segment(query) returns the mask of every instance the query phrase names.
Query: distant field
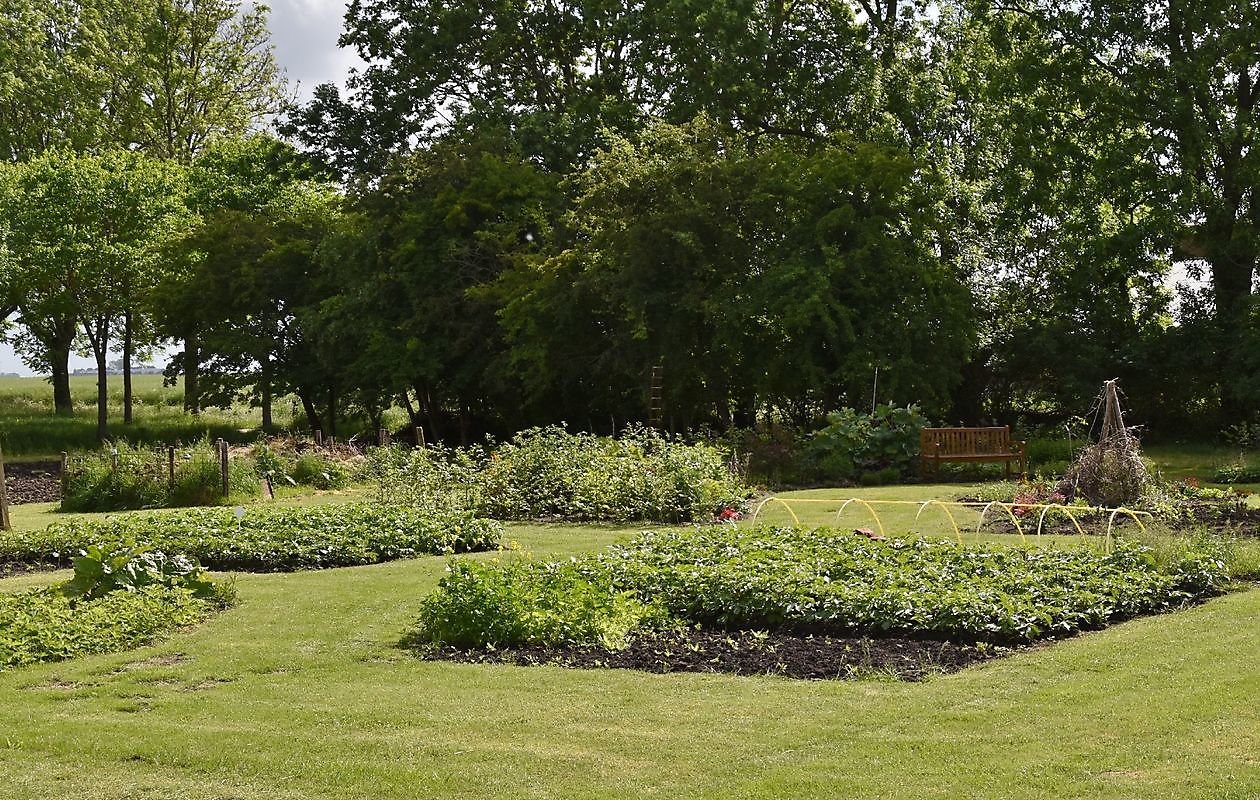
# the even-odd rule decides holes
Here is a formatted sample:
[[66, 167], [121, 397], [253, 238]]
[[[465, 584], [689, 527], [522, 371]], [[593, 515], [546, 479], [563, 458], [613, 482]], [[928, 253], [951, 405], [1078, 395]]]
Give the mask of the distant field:
[[[96, 380], [94, 376], [73, 376], [70, 383], [75, 415], [68, 418], [54, 416], [51, 384], [46, 379], [31, 377], [0, 377], [0, 441], [8, 458], [55, 457], [58, 452], [96, 448]], [[166, 388], [161, 375], [140, 375], [133, 378], [135, 422], [128, 426], [123, 424], [123, 394], [121, 376], [110, 376], [109, 393], [110, 435], [133, 442], [159, 442], [190, 441], [206, 436], [239, 441], [252, 438], [261, 423], [261, 410], [240, 405], [227, 410], [209, 409], [197, 417], [185, 414], [182, 407], [182, 383]], [[282, 401], [275, 406], [276, 422], [284, 426], [291, 418], [291, 406]]]

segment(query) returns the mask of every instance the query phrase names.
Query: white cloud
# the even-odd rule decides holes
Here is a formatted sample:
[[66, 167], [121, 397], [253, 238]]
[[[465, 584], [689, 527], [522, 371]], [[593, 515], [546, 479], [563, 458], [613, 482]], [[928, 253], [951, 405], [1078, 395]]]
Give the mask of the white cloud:
[[301, 100], [309, 98], [314, 87], [322, 83], [331, 82], [343, 87], [349, 68], [363, 64], [354, 51], [337, 47], [337, 41], [341, 34], [346, 6], [344, 0], [271, 0], [269, 22], [277, 61], [286, 71], [291, 82], [296, 86]]

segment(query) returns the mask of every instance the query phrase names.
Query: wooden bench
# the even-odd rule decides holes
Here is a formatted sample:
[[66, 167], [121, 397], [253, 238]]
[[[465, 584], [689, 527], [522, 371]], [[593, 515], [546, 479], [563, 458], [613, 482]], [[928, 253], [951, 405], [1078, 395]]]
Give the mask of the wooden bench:
[[1025, 441], [1010, 441], [1009, 426], [980, 428], [923, 428], [920, 435], [921, 455], [921, 467], [924, 475], [938, 475], [940, 462], [1004, 462], [1006, 477], [1011, 477], [1011, 462], [1018, 462], [1020, 477], [1025, 474]]

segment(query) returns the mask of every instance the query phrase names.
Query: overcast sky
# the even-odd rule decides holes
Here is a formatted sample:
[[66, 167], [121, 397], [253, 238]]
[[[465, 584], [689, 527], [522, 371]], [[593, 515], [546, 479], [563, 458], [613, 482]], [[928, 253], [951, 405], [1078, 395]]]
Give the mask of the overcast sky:
[[[345, 0], [270, 0], [270, 24], [277, 61], [285, 70], [291, 84], [295, 86], [301, 99], [309, 98], [311, 90], [319, 84], [330, 81], [342, 86], [349, 67], [360, 63], [356, 55], [337, 47], [345, 11]], [[33, 374], [18, 359], [9, 345], [0, 342], [0, 373]], [[71, 356], [71, 369], [92, 367], [95, 363], [91, 359]]]

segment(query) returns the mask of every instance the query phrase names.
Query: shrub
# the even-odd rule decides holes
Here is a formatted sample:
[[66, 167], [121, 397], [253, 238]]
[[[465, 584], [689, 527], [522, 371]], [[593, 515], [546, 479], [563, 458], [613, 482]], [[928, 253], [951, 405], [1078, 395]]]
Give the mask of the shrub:
[[301, 485], [308, 485], [323, 490], [343, 488], [350, 484], [352, 478], [351, 471], [343, 464], [325, 455], [317, 453], [305, 453], [298, 457], [292, 468], [291, 476], [295, 482]]
[[[256, 496], [261, 492], [252, 461], [238, 455], [229, 461], [229, 498], [222, 497], [222, 481], [217, 454], [208, 439], [177, 451], [173, 486], [170, 477], [166, 448], [152, 449], [137, 447], [121, 442], [91, 454], [72, 459], [67, 475], [61, 510], [74, 512], [94, 512], [221, 504]], [[117, 451], [115, 466], [113, 450]]]
[[846, 407], [828, 415], [826, 426], [814, 434], [809, 444], [808, 451], [820, 474], [830, 479], [851, 480], [865, 473], [880, 473], [905, 478], [917, 473], [920, 453], [919, 431], [928, 425], [928, 421], [915, 406], [897, 407], [880, 405], [872, 415], [865, 415]]
[[1241, 459], [1233, 463], [1217, 468], [1214, 475], [1214, 482], [1228, 484], [1260, 482], [1260, 465], [1255, 465]]
[[526, 430], [488, 454], [478, 448], [459, 449], [432, 448], [404, 451], [397, 448], [380, 448], [371, 452], [372, 471], [382, 501], [435, 508], [463, 508], [502, 519], [552, 518], [617, 521], [648, 520], [670, 522], [709, 520], [726, 508], [741, 505], [749, 493], [738, 476], [732, 474], [723, 451], [708, 444], [687, 444], [646, 429], [634, 429], [615, 439], [550, 427]]
[[440, 516], [398, 506], [348, 504], [306, 508], [252, 507], [241, 516], [226, 508], [191, 509], [56, 523], [42, 531], [14, 532], [0, 539], [0, 562], [65, 562], [69, 555], [100, 541], [139, 543], [148, 548], [191, 557], [215, 570], [282, 571], [368, 564], [409, 557], [495, 548], [501, 537], [501, 526], [494, 521], [475, 518], [468, 512], [449, 512]]
[[621, 650], [634, 630], [666, 623], [667, 616], [659, 606], [643, 603], [627, 591], [617, 591], [592, 579], [578, 562], [541, 563], [517, 562], [502, 566], [452, 560], [436, 592], [429, 595], [422, 606], [421, 622], [411, 636], [412, 642], [437, 643], [469, 648], [482, 648], [508, 644], [557, 645], [594, 645]]
[[260, 439], [252, 451], [259, 477], [270, 477], [275, 485], [285, 483], [308, 486], [323, 490], [344, 488], [354, 481], [365, 461], [361, 453], [352, 447], [344, 445], [332, 445], [316, 448], [308, 442], [289, 438]]

